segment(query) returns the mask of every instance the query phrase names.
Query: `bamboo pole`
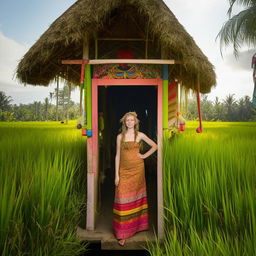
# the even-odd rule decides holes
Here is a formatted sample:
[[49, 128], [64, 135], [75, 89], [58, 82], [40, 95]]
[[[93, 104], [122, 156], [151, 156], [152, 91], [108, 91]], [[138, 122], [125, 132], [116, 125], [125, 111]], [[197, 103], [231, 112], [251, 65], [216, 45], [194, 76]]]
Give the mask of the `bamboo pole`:
[[[83, 69], [84, 75], [83, 81], [84, 99], [84, 113], [85, 111], [83, 118], [84, 116], [85, 122], [85, 127], [87, 127], [87, 119], [88, 121], [87, 112], [87, 86], [86, 75], [86, 71], [85, 73], [86, 65], [84, 64], [88, 63], [87, 61], [83, 61], [83, 60], [88, 59], [89, 59], [89, 44], [88, 37], [86, 36], [84, 37], [83, 46], [83, 58], [82, 63], [81, 61], [81, 59], [79, 64], [81, 64]], [[63, 61], [62, 62], [63, 64]]]
[[163, 87], [163, 124], [164, 136], [166, 133], [164, 132], [168, 130], [168, 68], [169, 68], [168, 64], [169, 64], [168, 61], [170, 62], [172, 60], [168, 60], [166, 61], [167, 58], [167, 55], [166, 50], [162, 45], [161, 50], [161, 61], [163, 62], [167, 61], [167, 63], [163, 63], [162, 68]]
[[121, 63], [136, 64], [173, 64], [171, 65], [178, 64], [182, 64], [182, 62], [177, 60], [159, 59], [121, 59], [123, 60], [117, 59], [90, 59], [92, 60], [87, 59], [83, 59], [81, 60], [62, 60], [61, 64], [89, 64], [93, 65], [106, 64], [119, 64], [121, 61]]
[[98, 59], [98, 39], [95, 39], [95, 59]]
[[59, 98], [58, 100], [59, 92], [59, 77], [58, 75], [56, 79], [57, 81], [56, 80], [57, 85], [56, 98], [56, 121], [58, 121], [58, 109], [59, 101], [58, 103]]
[[86, 86], [87, 90], [86, 97], [87, 98], [86, 103], [86, 112], [87, 130], [92, 130], [92, 95], [91, 78], [91, 65], [87, 63], [85, 71], [86, 81]]
[[163, 66], [163, 98], [163, 128], [164, 130], [168, 130], [168, 66], [169, 65], [165, 64]]
[[196, 130], [197, 133], [202, 133], [203, 128], [202, 125], [201, 107], [200, 104], [200, 85], [199, 76], [198, 74], [196, 78], [197, 94], [197, 102], [198, 108], [199, 122], [199, 126]]

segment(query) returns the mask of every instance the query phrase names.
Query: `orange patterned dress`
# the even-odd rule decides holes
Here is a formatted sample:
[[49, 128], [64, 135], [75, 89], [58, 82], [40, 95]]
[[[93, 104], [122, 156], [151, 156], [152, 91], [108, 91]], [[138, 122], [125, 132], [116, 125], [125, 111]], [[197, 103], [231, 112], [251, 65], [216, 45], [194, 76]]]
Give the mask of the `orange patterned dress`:
[[114, 233], [117, 239], [125, 239], [130, 237], [134, 235], [138, 231], [146, 230], [149, 228], [148, 219], [148, 207], [146, 185], [145, 175], [144, 160], [138, 157], [137, 155], [139, 152], [140, 146], [139, 142], [133, 141], [126, 142], [122, 142], [121, 146], [120, 157], [119, 180], [119, 185], [115, 189], [115, 195], [113, 211], [114, 215], [113, 224]]

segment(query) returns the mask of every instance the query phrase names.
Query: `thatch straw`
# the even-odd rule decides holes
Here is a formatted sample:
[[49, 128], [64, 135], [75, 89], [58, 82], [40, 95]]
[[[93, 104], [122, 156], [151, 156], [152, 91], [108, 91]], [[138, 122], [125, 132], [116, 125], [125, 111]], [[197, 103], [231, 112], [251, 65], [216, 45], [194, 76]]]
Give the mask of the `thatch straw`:
[[165, 49], [166, 54], [165, 59], [175, 59], [183, 62], [181, 65], [170, 66], [170, 78], [180, 79], [187, 88], [194, 88], [196, 75], [199, 75], [201, 86], [201, 92], [205, 93], [210, 91], [211, 87], [215, 85], [216, 80], [213, 66], [195, 43], [193, 39], [185, 30], [162, 0], [79, 0], [74, 4], [56, 20], [52, 24], [48, 29], [30, 49], [24, 56], [20, 62], [17, 69], [17, 77], [22, 83], [26, 83], [34, 85], [47, 85], [53, 80], [56, 75], [62, 76], [75, 84], [79, 84], [79, 77], [80, 69], [79, 65], [69, 65], [69, 69], [67, 73], [67, 65], [62, 65], [60, 60], [69, 59], [82, 59], [83, 40], [86, 35], [92, 41], [100, 34], [104, 34], [105, 28], [112, 22], [114, 15], [121, 17], [120, 15], [123, 11], [130, 12], [130, 16], [134, 16], [134, 21], [136, 19], [143, 32], [148, 26], [150, 37], [153, 41], [152, 45], [159, 48]]

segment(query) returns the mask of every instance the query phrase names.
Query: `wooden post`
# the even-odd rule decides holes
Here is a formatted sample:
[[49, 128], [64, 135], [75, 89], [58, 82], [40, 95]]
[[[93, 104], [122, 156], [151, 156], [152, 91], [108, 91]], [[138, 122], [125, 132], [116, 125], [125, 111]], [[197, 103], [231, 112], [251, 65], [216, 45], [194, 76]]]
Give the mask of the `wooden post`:
[[[83, 85], [84, 95], [84, 106], [83, 111], [84, 109], [83, 114], [83, 118], [84, 122], [83, 122], [85, 126], [86, 129], [87, 127], [87, 120], [86, 115], [87, 109], [86, 111], [87, 101], [87, 94], [86, 79], [86, 74], [84, 71], [84, 78], [83, 82], [84, 86]], [[85, 65], [84, 68], [85, 70]]]
[[59, 121], [58, 115], [58, 111], [59, 99], [58, 100], [59, 96], [59, 76], [57, 76], [56, 80], [57, 79], [56, 83], [57, 83], [56, 98], [56, 121]]
[[83, 112], [82, 105], [83, 92], [84, 84], [84, 75], [85, 65], [84, 62], [81, 66], [80, 81], [80, 118], [81, 118], [83, 113], [82, 110]]
[[[95, 59], [98, 59], [98, 40], [96, 37], [95, 42]], [[89, 59], [89, 58], [88, 57], [88, 59]]]
[[165, 136], [167, 129], [168, 131], [168, 66], [169, 65], [165, 64], [163, 66], [163, 99], [163, 124], [164, 134]]
[[148, 59], [148, 41], [149, 27], [149, 20], [148, 22], [146, 32], [145, 48], [145, 59]]
[[157, 136], [157, 142], [158, 146], [157, 155], [157, 237], [161, 242], [164, 238], [164, 219], [163, 192], [163, 157], [162, 159], [163, 153], [163, 117], [162, 113], [163, 109], [163, 84], [161, 80], [160, 80], [158, 84], [158, 90], [157, 88], [158, 93], [157, 100], [158, 101], [157, 106], [157, 131], [158, 129]]
[[197, 94], [197, 102], [198, 108], [199, 122], [199, 126], [196, 130], [197, 133], [202, 133], [203, 128], [202, 127], [202, 118], [201, 113], [200, 98], [200, 85], [199, 76], [198, 74], [196, 78]]
[[[158, 164], [161, 165], [161, 172], [158, 173], [158, 177], [157, 181], [158, 185], [158, 192], [160, 195], [158, 201], [158, 214], [164, 216], [163, 194], [163, 182], [164, 184], [163, 169], [164, 165], [162, 156], [164, 155], [163, 148], [163, 141], [166, 137], [166, 135], [168, 131], [168, 68], [168, 64], [163, 64], [162, 67], [162, 76], [163, 80], [162, 85], [162, 90], [161, 94], [162, 98], [162, 121], [161, 141], [160, 144], [161, 146], [158, 151], [161, 150], [161, 154], [157, 157], [159, 157], [157, 162], [162, 161]], [[158, 237], [161, 240], [165, 239], [164, 238], [164, 219], [162, 218], [160, 219], [158, 215]], [[167, 54], [165, 49], [162, 45], [161, 48], [161, 59], [167, 59]], [[159, 191], [159, 188], [161, 188], [161, 191]]]
[[87, 97], [86, 104], [86, 116], [87, 126], [87, 130], [91, 131], [92, 129], [92, 94], [91, 77], [91, 65], [87, 63], [85, 71], [86, 81], [86, 90], [87, 88], [86, 97]]
[[[93, 172], [93, 141], [91, 136], [92, 134], [92, 117], [91, 113], [92, 105], [91, 96], [92, 98], [91, 77], [91, 68], [89, 64], [86, 64], [85, 69], [85, 75], [84, 79], [85, 89], [84, 87], [85, 95], [84, 99], [85, 101], [84, 107], [86, 108], [86, 112], [87, 146], [87, 201], [86, 224], [86, 230], [95, 230], [95, 210], [94, 206], [95, 196], [94, 192], [95, 188], [95, 176]], [[87, 36], [85, 36], [83, 44], [83, 59], [89, 59], [89, 41]]]

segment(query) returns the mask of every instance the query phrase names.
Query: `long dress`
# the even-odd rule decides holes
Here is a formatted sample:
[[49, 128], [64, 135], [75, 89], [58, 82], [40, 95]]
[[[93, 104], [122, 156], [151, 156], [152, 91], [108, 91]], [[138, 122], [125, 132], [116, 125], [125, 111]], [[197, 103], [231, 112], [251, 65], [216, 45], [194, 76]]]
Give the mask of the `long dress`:
[[113, 211], [114, 215], [113, 224], [114, 233], [117, 239], [124, 239], [128, 238], [132, 236], [137, 232], [149, 229], [148, 218], [148, 207], [146, 185], [145, 175], [144, 160], [138, 157], [137, 155], [139, 152], [140, 146], [139, 142], [129, 141], [121, 144], [120, 158], [119, 177], [119, 184], [115, 188], [115, 195]]

